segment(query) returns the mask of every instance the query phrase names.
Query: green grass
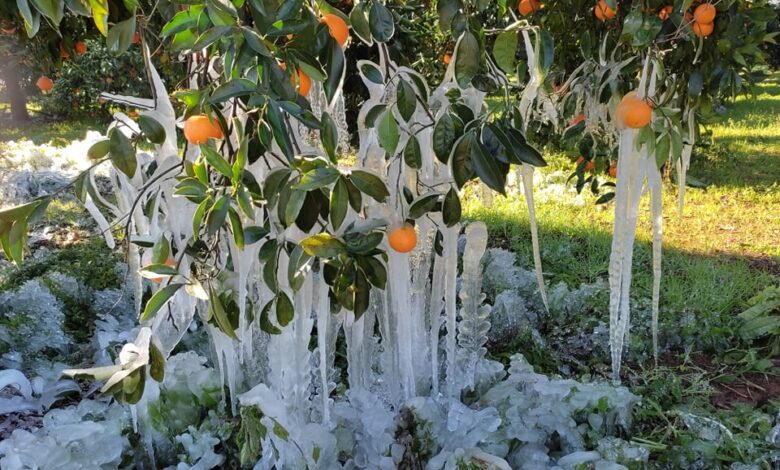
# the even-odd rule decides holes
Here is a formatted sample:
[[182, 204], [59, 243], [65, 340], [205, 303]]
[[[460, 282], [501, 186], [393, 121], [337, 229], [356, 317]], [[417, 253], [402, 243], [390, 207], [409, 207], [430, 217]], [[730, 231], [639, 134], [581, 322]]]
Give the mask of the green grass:
[[89, 119], [78, 119], [74, 120], [67, 120], [45, 121], [35, 120], [24, 124], [4, 125], [0, 130], [0, 154], [3, 150], [3, 143], [12, 140], [28, 140], [38, 145], [47, 144], [56, 147], [66, 147], [71, 141], [84, 139], [88, 130], [105, 131], [106, 125]]
[[[706, 189], [687, 188], [683, 217], [677, 213], [677, 185], [667, 181], [664, 190], [663, 274], [661, 292], [661, 345], [670, 351], [657, 368], [649, 361], [650, 339], [648, 308], [652, 282], [650, 221], [647, 197], [642, 201], [634, 255], [631, 338], [625, 358], [624, 381], [644, 399], [634, 414], [634, 440], [652, 450], [652, 468], [686, 468], [699, 456], [711, 469], [735, 461], [758, 460], [770, 451], [765, 438], [778, 405], [777, 398], [755, 406], [744, 405], [726, 410], [717, 409], [709, 398], [722, 390], [727, 379], [743, 384], [750, 381], [747, 372], [776, 378], [780, 368], [758, 371], [757, 359], [766, 358], [768, 349], [761, 343], [751, 344], [739, 338], [737, 314], [746, 308], [748, 299], [766, 287], [780, 283], [780, 74], [776, 73], [757, 88], [755, 97], [741, 97], [729, 106], [722, 121], [710, 126], [693, 158], [689, 175], [706, 184]], [[564, 154], [547, 155], [549, 166], [541, 170], [545, 180], [535, 188], [537, 217], [545, 277], [550, 285], [562, 281], [573, 287], [607, 278], [614, 205], [595, 205], [596, 197], [586, 190], [579, 197], [571, 185], [562, 190], [575, 165]], [[560, 374], [562, 364], [581, 377], [609, 374], [609, 351], [571, 351], [565, 337], [592, 331], [595, 321], [608, 321], [606, 292], [584, 311], [569, 317], [552, 314], [542, 317], [540, 331], [545, 340], [542, 344], [525, 335], [491, 353], [500, 359], [519, 350], [541, 371]], [[486, 221], [493, 245], [513, 250], [520, 266], [533, 269], [529, 221], [525, 202], [519, 196], [495, 197], [491, 208], [469, 195], [463, 199], [467, 218]], [[701, 439], [681, 421], [678, 411], [683, 409], [720, 421], [734, 433], [734, 437], [717, 446]], [[703, 366], [690, 358], [698, 350], [708, 361]]]

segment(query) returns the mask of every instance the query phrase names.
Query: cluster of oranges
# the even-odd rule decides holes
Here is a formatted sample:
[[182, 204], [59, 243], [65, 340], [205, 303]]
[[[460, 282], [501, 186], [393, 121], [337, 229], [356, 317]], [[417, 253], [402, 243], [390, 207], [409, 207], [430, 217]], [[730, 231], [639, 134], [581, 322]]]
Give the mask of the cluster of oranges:
[[[583, 171], [588, 172], [595, 170], [596, 165], [595, 161], [591, 160], [586, 162], [584, 156], [579, 156], [575, 164], [576, 168], [584, 164]], [[615, 178], [617, 177], [617, 166], [615, 163], [611, 163], [608, 169], [608, 173], [610, 177]]]
[[714, 21], [716, 14], [716, 8], [710, 3], [703, 3], [696, 7], [692, 15], [690, 13], [686, 13], [685, 18], [688, 23], [693, 22], [692, 27], [694, 34], [699, 37], [708, 37], [714, 30]]
[[521, 0], [518, 6], [518, 12], [523, 16], [527, 16], [537, 11], [542, 8], [542, 3], [538, 0]]
[[609, 7], [605, 0], [599, 0], [595, 6], [594, 9], [595, 16], [602, 22], [615, 18], [617, 6], [613, 9]]

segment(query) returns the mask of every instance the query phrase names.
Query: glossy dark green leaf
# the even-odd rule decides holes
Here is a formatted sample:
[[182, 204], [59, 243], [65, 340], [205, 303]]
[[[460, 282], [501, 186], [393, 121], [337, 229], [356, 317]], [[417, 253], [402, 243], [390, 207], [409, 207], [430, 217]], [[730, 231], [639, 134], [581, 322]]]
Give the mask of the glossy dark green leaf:
[[300, 190], [291, 190], [290, 197], [284, 209], [284, 221], [286, 226], [292, 225], [298, 216], [305, 201], [307, 192]]
[[429, 193], [419, 197], [409, 206], [408, 218], [412, 219], [416, 219], [428, 213], [433, 211], [439, 201], [441, 195], [438, 193]]
[[269, 315], [270, 311], [274, 304], [274, 301], [269, 301], [263, 308], [260, 315], [259, 320], [260, 328], [265, 332], [272, 335], [276, 335], [281, 334], [281, 330], [271, 323]]
[[323, 83], [323, 88], [328, 101], [331, 102], [342, 84], [346, 68], [346, 64], [344, 52], [340, 45], [335, 40], [329, 41], [328, 52], [329, 61], [327, 61], [326, 68], [327, 78]]
[[479, 43], [475, 35], [470, 30], [466, 30], [456, 46], [455, 57], [455, 77], [460, 88], [466, 88], [479, 70], [480, 58], [481, 56]]
[[514, 31], [506, 31], [499, 34], [495, 40], [492, 52], [498, 66], [506, 73], [511, 73], [515, 71], [515, 58], [518, 42], [518, 33]]
[[385, 288], [387, 280], [387, 271], [383, 263], [373, 256], [358, 256], [357, 261], [358, 265], [365, 275], [367, 279], [372, 285], [381, 289]]
[[399, 81], [397, 89], [397, 107], [404, 121], [408, 122], [413, 115], [416, 109], [417, 101], [416, 95], [413, 87], [405, 80], [401, 78]]
[[223, 195], [214, 203], [209, 212], [207, 218], [207, 232], [211, 237], [218, 232], [225, 222], [230, 204], [230, 199], [227, 195]]
[[331, 161], [335, 164], [338, 160], [337, 153], [337, 149], [339, 138], [338, 131], [338, 127], [332, 117], [327, 112], [323, 112], [321, 118], [320, 139], [327, 154]]
[[453, 117], [450, 113], [445, 113], [437, 122], [434, 127], [432, 138], [433, 149], [437, 159], [443, 163], [447, 163], [456, 140], [456, 124]]
[[133, 39], [136, 29], [136, 18], [134, 16], [126, 20], [117, 23], [108, 30], [108, 34], [106, 42], [109, 52], [117, 56], [125, 53], [132, 44]]
[[339, 177], [334, 186], [331, 194], [329, 212], [330, 220], [334, 230], [338, 230], [343, 222], [346, 215], [349, 202], [348, 197], [348, 191], [344, 177]]
[[471, 159], [472, 167], [479, 178], [484, 183], [490, 188], [502, 194], [505, 194], [506, 179], [506, 175], [500, 168], [496, 159], [486, 151], [482, 143], [475, 139], [471, 147]]
[[232, 235], [237, 248], [240, 250], [243, 250], [245, 245], [244, 236], [244, 231], [243, 224], [239, 215], [237, 211], [232, 207], [230, 207], [228, 213]]
[[277, 323], [282, 327], [284, 327], [292, 321], [294, 317], [294, 310], [292, 302], [284, 292], [279, 292], [276, 301], [276, 313]]
[[228, 178], [232, 178], [233, 174], [231, 166], [224, 158], [224, 157], [215, 150], [206, 144], [201, 144], [200, 147], [202, 153], [206, 158], [207, 162], [216, 170], [224, 176]]
[[452, 23], [461, 6], [461, 0], [438, 0], [436, 3], [440, 30], [445, 33], [450, 31]]
[[229, 337], [234, 340], [238, 340], [233, 326], [231, 323], [222, 300], [219, 295], [216, 295], [215, 291], [210, 286], [209, 291], [209, 312], [210, 316], [215, 322], [218, 328]]
[[370, 81], [376, 84], [384, 84], [384, 79], [383, 75], [378, 66], [377, 66], [372, 62], [365, 62], [361, 65], [360, 70], [361, 74], [367, 78]]
[[367, 310], [370, 304], [370, 294], [371, 286], [365, 275], [362, 271], [357, 271], [356, 275], [356, 279], [354, 287], [354, 302], [353, 309], [356, 320], [360, 318]]
[[380, 120], [377, 128], [379, 142], [383, 149], [390, 155], [395, 155], [400, 136], [398, 126], [394, 115], [393, 114], [392, 109], [387, 109]]
[[445, 196], [442, 206], [442, 213], [443, 221], [447, 227], [451, 227], [460, 222], [462, 212], [461, 203], [457, 192], [455, 188], [451, 188]]
[[378, 202], [384, 202], [389, 195], [389, 193], [385, 184], [379, 177], [363, 170], [353, 170], [349, 176], [349, 180], [357, 189], [371, 197]]
[[369, 25], [372, 36], [376, 41], [381, 43], [388, 42], [394, 35], [395, 28], [393, 16], [389, 9], [382, 4], [379, 0], [375, 0], [371, 2], [371, 7], [369, 13]]
[[366, 114], [364, 119], [365, 125], [368, 128], [374, 127], [377, 119], [378, 118], [383, 115], [383, 114], [388, 107], [384, 104], [377, 104], [368, 110]]
[[404, 160], [405, 164], [411, 168], [418, 169], [422, 168], [422, 163], [421, 148], [418, 140], [416, 136], [412, 135], [408, 140], [405, 147], [404, 152]]
[[298, 291], [303, 285], [307, 277], [310, 270], [310, 262], [312, 255], [308, 253], [302, 245], [299, 245], [294, 248], [289, 257], [288, 266], [288, 282], [290, 286], [294, 291]]
[[160, 310], [184, 284], [182, 283], [172, 283], [158, 290], [148, 301], [140, 317], [140, 321], [143, 322], [151, 317]]
[[128, 138], [120, 131], [116, 129], [112, 129], [109, 134], [110, 158], [114, 166], [130, 178], [134, 177], [137, 167], [137, 160], [134, 146]]
[[238, 96], [245, 96], [254, 92], [257, 88], [255, 84], [250, 80], [243, 78], [238, 78], [229, 81], [219, 86], [210, 96], [210, 101], [215, 104], [224, 102], [231, 98]]
[[166, 135], [164, 127], [155, 119], [145, 115], [140, 115], [138, 118], [138, 124], [145, 138], [155, 144], [161, 144], [165, 141]]
[[353, 31], [366, 45], [371, 46], [373, 43], [373, 39], [371, 35], [371, 29], [369, 23], [369, 18], [368, 13], [365, 8], [365, 3], [361, 2], [359, 3], [355, 3], [349, 17], [349, 22]]
[[223, 37], [228, 37], [233, 27], [226, 25], [222, 25], [213, 27], [206, 31], [197, 38], [192, 46], [192, 49], [198, 50], [206, 48]]
[[456, 142], [452, 152], [452, 160], [450, 163], [454, 180], [458, 188], [462, 188], [474, 175], [473, 167], [471, 161], [472, 146], [475, 146], [476, 136], [475, 131], [470, 131], [464, 135], [461, 139]]

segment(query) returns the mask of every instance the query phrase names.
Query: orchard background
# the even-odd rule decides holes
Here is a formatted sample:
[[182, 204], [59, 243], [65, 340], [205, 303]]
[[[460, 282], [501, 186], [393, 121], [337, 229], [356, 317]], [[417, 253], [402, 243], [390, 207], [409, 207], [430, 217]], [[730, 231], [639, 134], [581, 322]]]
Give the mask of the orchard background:
[[[9, 260], [0, 277], [0, 340], [3, 363], [0, 462], [12, 469], [30, 465], [43, 449], [67, 449], [62, 460], [79, 466], [82, 442], [62, 440], [49, 413], [88, 405], [107, 378], [97, 402], [119, 448], [118, 455], [101, 455], [105, 467], [183, 465], [300, 468], [396, 466], [404, 468], [531, 468], [536, 463], [567, 468], [773, 468], [780, 460], [778, 339], [780, 335], [780, 115], [777, 65], [778, 5], [759, 1], [553, 1], [325, 2], [256, 0], [158, 1], [17, 0], [0, 6], [3, 106], [0, 165], [0, 242]], [[399, 263], [418, 270], [418, 257], [444, 260], [467, 250], [470, 222], [485, 221], [490, 249], [482, 259], [481, 297], [469, 312], [467, 257], [451, 266], [453, 305], [432, 327], [429, 309], [411, 311], [435, 336], [416, 362], [429, 358], [441, 338], [442, 366], [426, 379], [403, 373], [404, 365], [373, 365], [401, 385], [381, 396], [393, 417], [374, 456], [337, 440], [338, 455], [327, 455], [321, 442], [308, 449], [298, 418], [326, 425], [328, 402], [346, 400], [366, 415], [349, 389], [356, 389], [354, 323], [377, 316], [378, 327], [359, 333], [389, 349], [415, 330], [384, 331], [376, 303], [388, 302], [388, 319], [398, 315]], [[452, 450], [443, 441], [459, 434], [400, 399], [441, 394], [485, 413], [479, 379], [463, 386], [455, 350], [456, 320], [458, 348], [517, 371], [520, 352], [539, 374], [592, 386], [610, 380], [641, 398], [623, 410], [607, 397], [593, 408], [574, 409], [572, 435], [551, 428], [544, 439], [495, 437], [511, 433], [502, 427]], [[302, 349], [328, 378], [306, 382], [313, 402], [331, 384], [322, 408], [293, 420], [238, 401], [255, 390], [252, 336], [282, 342], [299, 323], [309, 270], [324, 282], [332, 318], [316, 325]], [[171, 336], [163, 320], [189, 308], [188, 333]], [[241, 353], [241, 378], [230, 378], [227, 351]], [[339, 321], [330, 346], [318, 328]], [[65, 366], [101, 368], [70, 370], [77, 382], [58, 378]], [[246, 255], [258, 260], [248, 278], [240, 262]], [[342, 415], [332, 426], [360, 434]], [[282, 356], [282, 371], [296, 371], [295, 360]], [[436, 267], [426, 285], [436, 301]], [[159, 105], [162, 92], [172, 98], [170, 110]], [[119, 416], [129, 403], [134, 420]], [[455, 273], [460, 276], [455, 318]], [[24, 458], [11, 455], [25, 442]], [[556, 414], [540, 405], [541, 416]], [[76, 421], [93, 419], [86, 410]]]

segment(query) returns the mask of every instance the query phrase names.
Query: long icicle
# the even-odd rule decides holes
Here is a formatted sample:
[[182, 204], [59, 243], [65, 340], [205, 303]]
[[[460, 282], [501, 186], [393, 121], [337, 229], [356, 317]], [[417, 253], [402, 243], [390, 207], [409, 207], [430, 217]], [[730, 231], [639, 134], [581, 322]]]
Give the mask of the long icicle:
[[535, 209], [533, 195], [533, 175], [534, 169], [531, 165], [522, 164], [520, 170], [522, 178], [525, 197], [529, 213], [529, 219], [531, 232], [533, 256], [536, 276], [540, 293], [545, 308], [549, 313], [549, 308], [543, 274], [540, 252], [538, 233], [538, 228], [535, 215]]
[[660, 291], [662, 264], [662, 233], [663, 229], [662, 210], [662, 181], [660, 171], [653, 158], [646, 159], [648, 183], [651, 197], [651, 211], [653, 240], [652, 251], [653, 257], [652, 261], [653, 269], [652, 308], [652, 318], [651, 323], [654, 359], [657, 365], [658, 357], [658, 329], [659, 307]]
[[687, 171], [689, 167], [692, 151], [695, 141], [695, 133], [696, 129], [695, 118], [695, 106], [692, 106], [687, 112], [688, 136], [684, 144], [681, 157], [678, 159], [677, 166], [679, 194], [678, 205], [679, 218], [682, 219], [683, 215], [687, 176]]

